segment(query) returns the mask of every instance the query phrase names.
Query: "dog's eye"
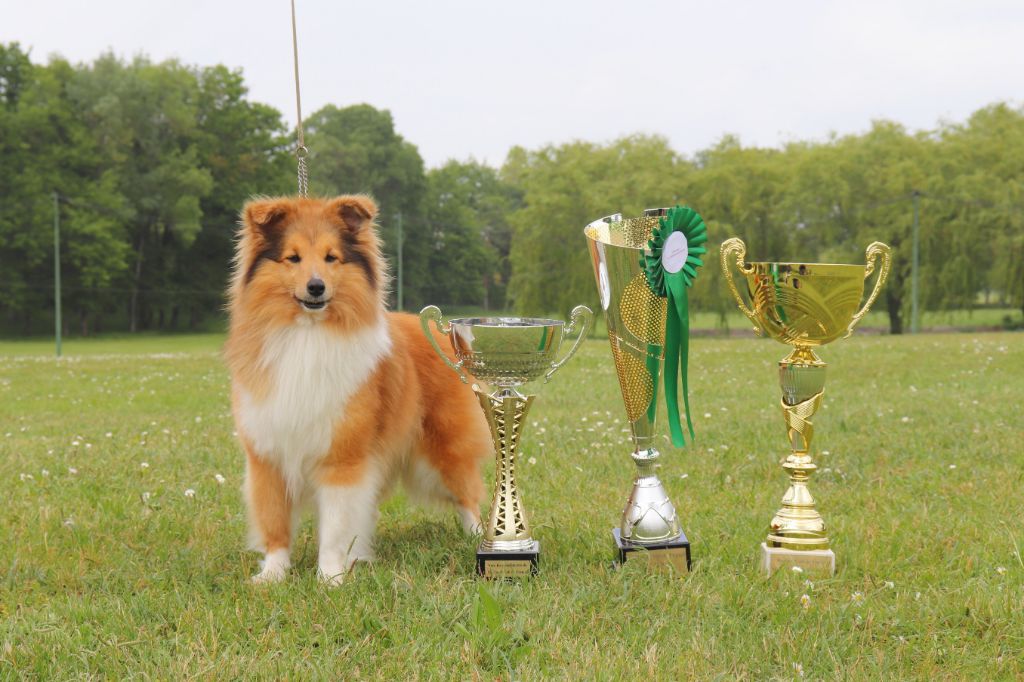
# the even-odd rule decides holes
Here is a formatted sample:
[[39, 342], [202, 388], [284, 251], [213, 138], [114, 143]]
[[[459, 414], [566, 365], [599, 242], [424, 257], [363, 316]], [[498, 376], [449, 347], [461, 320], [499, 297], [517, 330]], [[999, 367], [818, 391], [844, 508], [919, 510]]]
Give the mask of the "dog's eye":
[[299, 255], [295, 254], [288, 257], [287, 256], [287, 260], [293, 263], [297, 263], [301, 261], [301, 257]]
[[337, 261], [337, 258], [332, 254], [327, 254], [325, 258], [325, 262], [331, 263]]

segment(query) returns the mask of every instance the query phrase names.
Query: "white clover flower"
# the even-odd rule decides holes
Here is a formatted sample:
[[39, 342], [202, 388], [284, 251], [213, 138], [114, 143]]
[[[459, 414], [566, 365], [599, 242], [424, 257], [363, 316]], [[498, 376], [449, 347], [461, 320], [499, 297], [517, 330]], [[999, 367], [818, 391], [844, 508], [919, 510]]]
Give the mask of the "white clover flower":
[[217, 473], [214, 478], [218, 484], [222, 485], [224, 484], [226, 480], [224, 476], [218, 473]]
[[814, 590], [814, 583], [810, 580], [808, 579], [804, 581], [805, 588], [806, 587], [810, 590]]
[[184, 491], [184, 495], [189, 498], [194, 498], [196, 493], [194, 489], [190, 488], [189, 488]]
[[528, 463], [532, 465], [535, 465], [537, 462], [536, 458], [531, 456], [531, 457], [528, 458]]
[[802, 606], [805, 610], [809, 609], [811, 602], [811, 597], [807, 594], [803, 594], [800, 598], [800, 602]]
[[106, 432], [105, 435], [106, 438], [111, 438], [113, 434], [111, 433], [113, 432]]
[[144, 461], [140, 463], [140, 468], [145, 469], [149, 468], [149, 463], [145, 461]]
[[68, 467], [68, 473], [71, 475], [77, 475], [78, 473], [78, 469], [74, 467]]
[[797, 574], [803, 573], [803, 568], [795, 565], [791, 567], [791, 570], [795, 573], [799, 573]]
[[143, 503], [148, 503], [151, 497], [151, 493], [149, 492], [142, 492], [141, 496]]
[[886, 581], [885, 580], [884, 585], [887, 589], [894, 589], [895, 585], [893, 581]]
[[1002, 566], [1000, 566], [996, 568], [996, 570], [997, 574], [1001, 575], [1005, 575], [1007, 573], [1007, 569]]
[[704, 413], [704, 415], [705, 418], [711, 418], [712, 416], [713, 415], [709, 412]]
[[44, 469], [41, 470], [41, 475], [44, 477], [49, 477], [50, 473], [49, 470], [44, 468]]
[[955, 464], [950, 464], [949, 467], [950, 470], [953, 470], [957, 468]]
[[197, 423], [201, 423], [202, 419], [202, 417], [200, 416], [196, 416], [194, 420], [196, 424]]
[[902, 416], [904, 417], [901, 417], [901, 422], [904, 423], [908, 423], [911, 421], [910, 417], [906, 416]]
[[688, 474], [686, 473], [684, 473], [680, 475], [680, 479], [684, 479], [688, 478]]
[[799, 677], [804, 677], [804, 670], [802, 664], [795, 662], [792, 665], [795, 674]]
[[864, 601], [864, 597], [863, 593], [859, 591], [854, 591], [851, 596], [851, 602], [857, 605], [861, 605]]

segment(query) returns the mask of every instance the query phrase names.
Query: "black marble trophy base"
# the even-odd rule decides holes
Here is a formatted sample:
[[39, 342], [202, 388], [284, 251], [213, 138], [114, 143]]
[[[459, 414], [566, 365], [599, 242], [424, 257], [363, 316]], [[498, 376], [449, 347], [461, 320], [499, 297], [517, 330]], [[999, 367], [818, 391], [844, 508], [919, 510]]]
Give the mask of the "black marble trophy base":
[[617, 562], [621, 565], [631, 558], [635, 560], [646, 561], [650, 568], [662, 569], [666, 567], [670, 567], [677, 572], [686, 573], [690, 571], [691, 563], [690, 544], [682, 530], [678, 537], [667, 541], [651, 545], [638, 545], [622, 539], [620, 529], [615, 527], [612, 531], [617, 550]]
[[479, 547], [476, 554], [477, 560], [477, 572], [479, 576], [489, 579], [513, 579], [528, 578], [538, 573], [540, 548], [539, 541], [534, 541], [531, 549], [519, 551], [487, 551]]

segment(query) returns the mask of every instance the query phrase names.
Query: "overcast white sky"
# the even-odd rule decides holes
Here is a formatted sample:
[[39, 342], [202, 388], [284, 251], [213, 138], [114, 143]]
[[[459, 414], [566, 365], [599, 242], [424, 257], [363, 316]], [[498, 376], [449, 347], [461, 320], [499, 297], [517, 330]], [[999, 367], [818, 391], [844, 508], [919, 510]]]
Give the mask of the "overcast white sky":
[[[1019, 104], [1024, 96], [1024, 0], [886, 0], [787, 0], [701, 3], [654, 0], [522, 0], [507, 2], [436, 0], [422, 2], [297, 0], [303, 111], [307, 115], [326, 103], [345, 105], [364, 102], [392, 111], [399, 133], [418, 146], [428, 166], [471, 157], [499, 166], [512, 145], [534, 147], [580, 139], [604, 142], [632, 132], [660, 133], [687, 155], [709, 146], [726, 133], [738, 134], [745, 144], [765, 145], [865, 130], [874, 118], [892, 118], [914, 129], [933, 128], [939, 119], [959, 121], [979, 107], [1003, 99]], [[89, 61], [107, 49], [127, 57], [142, 53], [157, 61], [174, 57], [191, 64], [224, 64], [242, 69], [253, 99], [274, 105], [295, 125], [289, 0], [93, 0], [87, 1], [0, 0], [0, 42], [19, 41], [39, 63], [55, 52], [75, 62]]]

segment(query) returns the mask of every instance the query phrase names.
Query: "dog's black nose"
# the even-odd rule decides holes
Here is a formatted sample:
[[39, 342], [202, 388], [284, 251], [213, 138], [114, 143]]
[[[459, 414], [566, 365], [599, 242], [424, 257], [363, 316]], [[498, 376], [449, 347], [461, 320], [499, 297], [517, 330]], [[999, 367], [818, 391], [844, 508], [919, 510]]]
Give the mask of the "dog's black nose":
[[318, 297], [324, 294], [325, 290], [325, 284], [320, 278], [312, 278], [307, 284], [307, 292], [314, 297]]

